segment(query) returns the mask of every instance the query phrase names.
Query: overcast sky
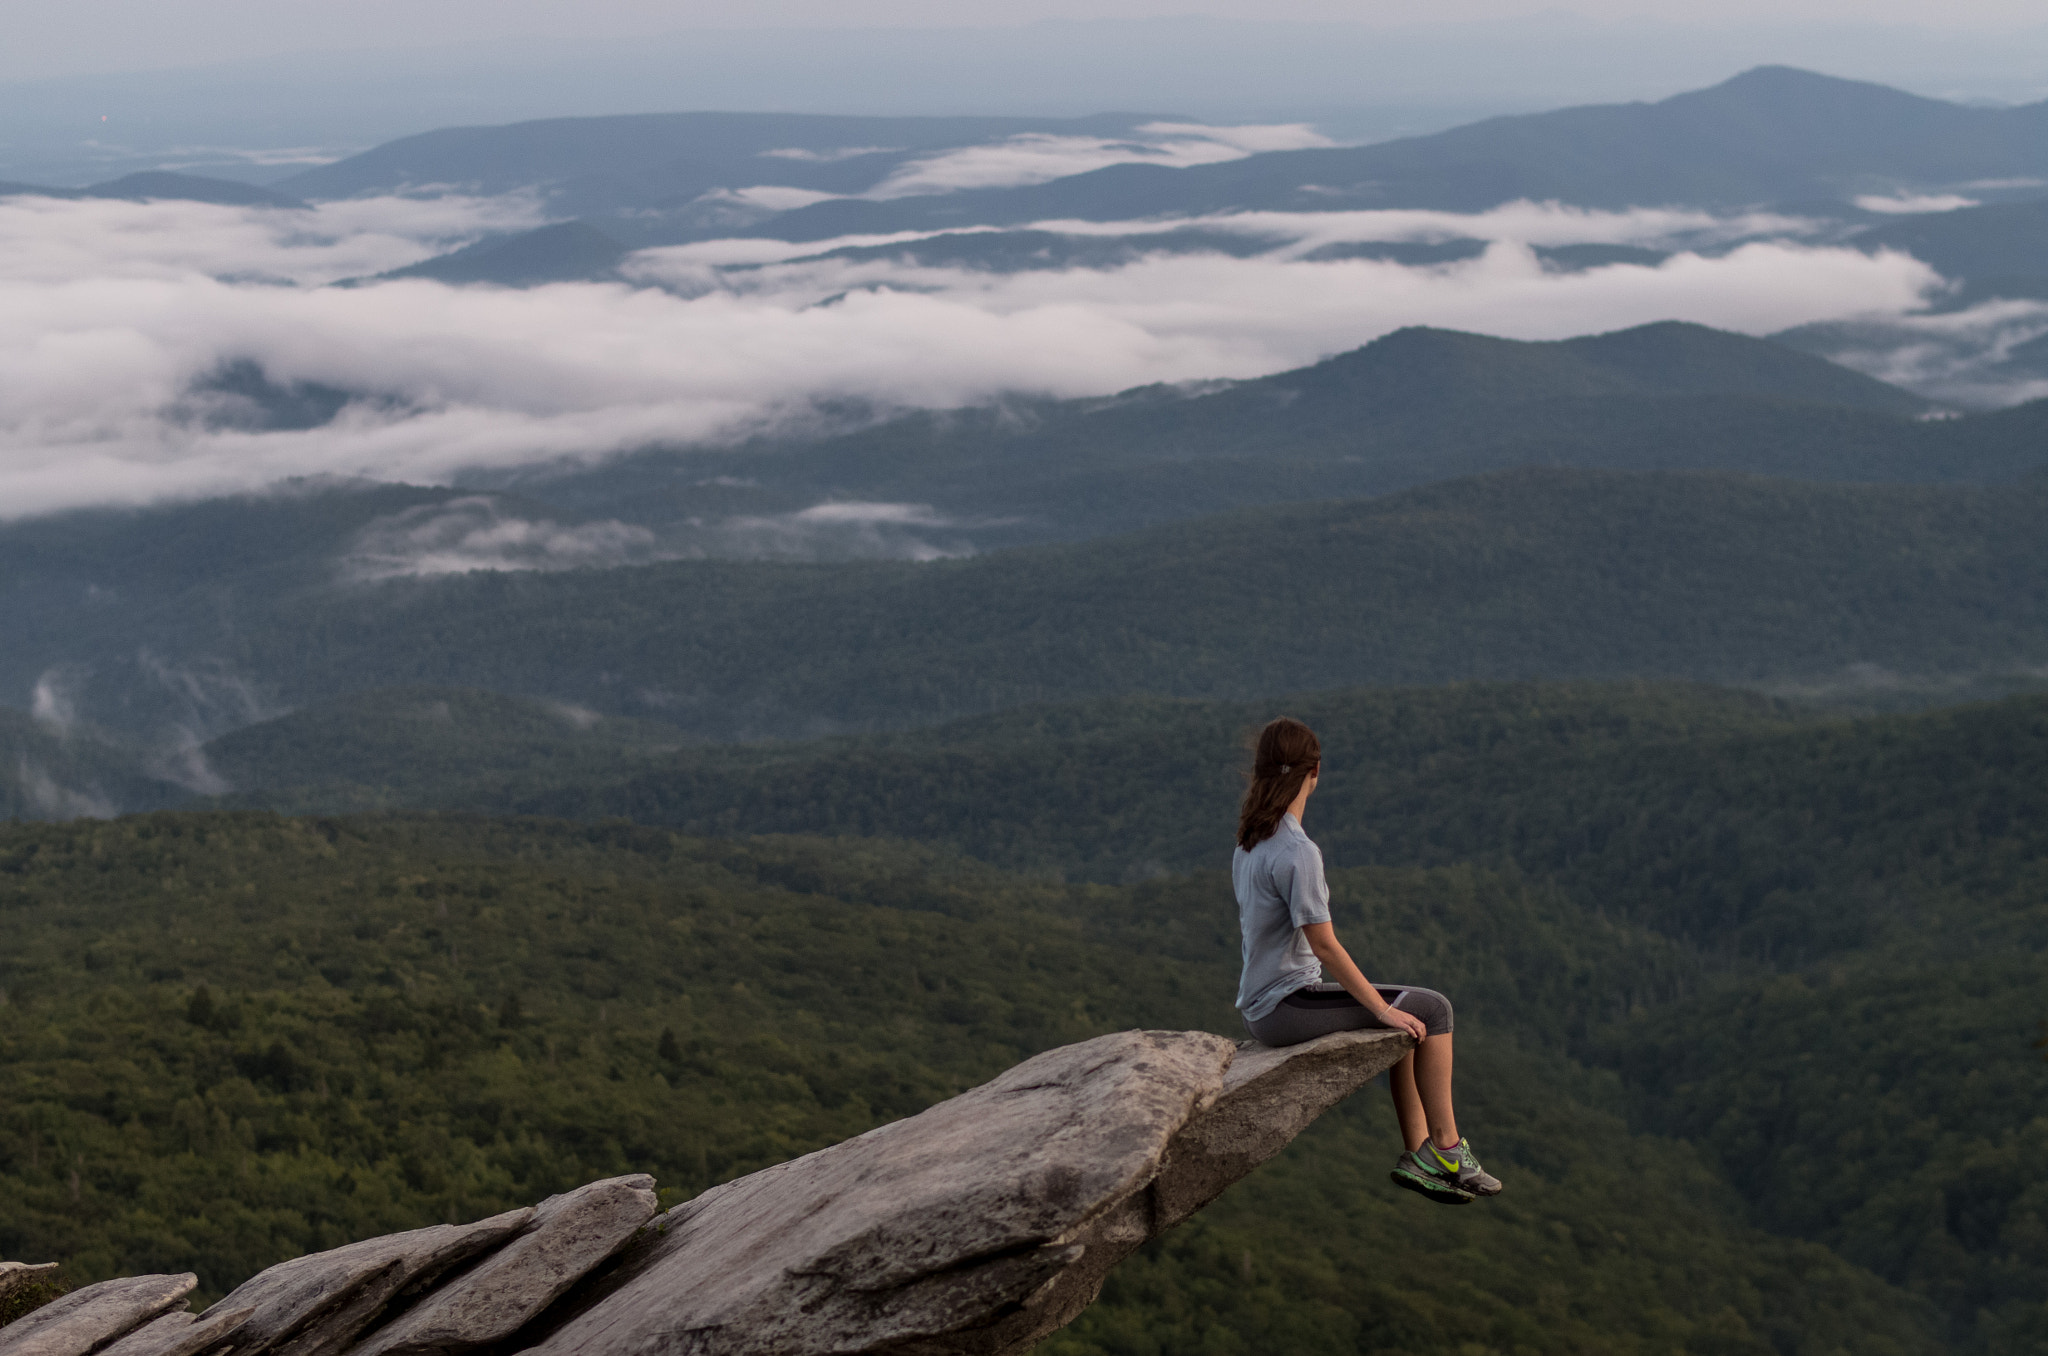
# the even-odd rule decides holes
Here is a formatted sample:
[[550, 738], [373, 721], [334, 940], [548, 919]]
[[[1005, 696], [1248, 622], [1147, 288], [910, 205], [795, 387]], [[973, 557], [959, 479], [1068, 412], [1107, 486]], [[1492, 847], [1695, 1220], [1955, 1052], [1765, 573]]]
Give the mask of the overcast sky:
[[[469, 44], [481, 39], [573, 41], [709, 27], [1000, 27], [1041, 21], [1158, 18], [1195, 14], [1242, 20], [1401, 24], [1526, 19], [1555, 14], [1600, 20], [1700, 22], [1704, 8], [1695, 0], [1577, 0], [1563, 7], [1543, 0], [1434, 0], [1427, 8], [1381, 0], [1002, 0], [746, 0], [378, 0], [181, 0], [9, 0], [6, 44], [0, 50], [0, 80], [170, 67], [319, 50]], [[1716, 0], [1708, 12], [1716, 25], [1898, 24], [1958, 30], [2040, 27], [2048, 21], [2039, 0], [1950, 0], [1937, 7], [1924, 0]]]

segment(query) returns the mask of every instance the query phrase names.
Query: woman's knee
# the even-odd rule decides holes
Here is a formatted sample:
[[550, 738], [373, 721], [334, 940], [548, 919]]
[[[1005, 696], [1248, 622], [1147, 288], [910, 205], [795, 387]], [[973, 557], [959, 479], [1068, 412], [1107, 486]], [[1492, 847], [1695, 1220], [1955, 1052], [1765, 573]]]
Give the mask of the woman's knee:
[[1422, 1021], [1429, 1036], [1451, 1035], [1454, 1030], [1454, 1012], [1450, 1000], [1441, 992], [1429, 989], [1410, 988], [1400, 1006]]

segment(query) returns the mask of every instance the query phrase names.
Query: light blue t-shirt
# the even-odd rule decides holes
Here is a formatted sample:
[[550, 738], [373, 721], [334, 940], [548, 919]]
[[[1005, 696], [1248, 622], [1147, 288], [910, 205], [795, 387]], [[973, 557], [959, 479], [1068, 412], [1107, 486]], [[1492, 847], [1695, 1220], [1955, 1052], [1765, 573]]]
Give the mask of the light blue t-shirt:
[[1330, 921], [1329, 898], [1320, 851], [1292, 814], [1284, 815], [1273, 835], [1248, 850], [1238, 847], [1233, 854], [1233, 881], [1241, 918], [1243, 970], [1236, 1005], [1248, 1020], [1264, 1018], [1291, 992], [1322, 979], [1322, 967], [1300, 931], [1303, 927]]

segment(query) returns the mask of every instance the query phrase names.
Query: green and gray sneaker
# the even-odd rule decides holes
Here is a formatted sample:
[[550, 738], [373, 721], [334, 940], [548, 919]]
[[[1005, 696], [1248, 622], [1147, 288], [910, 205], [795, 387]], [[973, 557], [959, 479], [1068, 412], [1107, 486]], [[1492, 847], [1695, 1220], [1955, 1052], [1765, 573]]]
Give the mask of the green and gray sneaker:
[[1439, 1203], [1453, 1205], [1470, 1203], [1476, 1198], [1473, 1193], [1460, 1187], [1453, 1178], [1434, 1169], [1423, 1151], [1408, 1151], [1401, 1155], [1389, 1176], [1395, 1184]]
[[1440, 1149], [1430, 1140], [1414, 1155], [1424, 1166], [1440, 1177], [1455, 1183], [1458, 1188], [1478, 1196], [1494, 1196], [1502, 1191], [1502, 1183], [1483, 1169], [1470, 1148], [1468, 1140], [1462, 1138], [1452, 1150]]

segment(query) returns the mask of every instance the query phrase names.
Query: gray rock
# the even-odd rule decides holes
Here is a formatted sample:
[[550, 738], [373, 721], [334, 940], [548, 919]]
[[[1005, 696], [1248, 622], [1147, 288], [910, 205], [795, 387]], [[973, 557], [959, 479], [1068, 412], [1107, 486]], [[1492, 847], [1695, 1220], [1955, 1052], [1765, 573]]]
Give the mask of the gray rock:
[[349, 1356], [442, 1356], [497, 1342], [516, 1334], [579, 1280], [622, 1248], [655, 1213], [657, 1203], [652, 1176], [632, 1175], [593, 1183], [540, 1203], [526, 1232], [426, 1297], [361, 1342]]
[[206, 1312], [206, 1318], [245, 1306], [255, 1310], [236, 1336], [236, 1356], [256, 1356], [275, 1351], [281, 1356], [329, 1356], [346, 1348], [381, 1315], [387, 1304], [407, 1286], [423, 1288], [453, 1266], [506, 1241], [527, 1225], [534, 1213], [529, 1207], [463, 1226], [439, 1225], [364, 1241], [278, 1264], [250, 1279]]
[[[1109, 1269], [1135, 1248], [1191, 1214], [1279, 1150], [1318, 1115], [1413, 1048], [1405, 1033], [1346, 1032], [1280, 1051], [1195, 1032], [1126, 1032], [1044, 1053], [927, 1112], [713, 1189], [640, 1230], [655, 1206], [649, 1177], [612, 1178], [470, 1226], [435, 1226], [293, 1260], [258, 1275], [200, 1317], [165, 1313], [193, 1288], [192, 1276], [134, 1278], [84, 1289], [0, 1331], [0, 1356], [201, 1356], [230, 1340], [232, 1356], [454, 1356], [485, 1349], [539, 1356], [1014, 1356], [1068, 1321], [1094, 1299]], [[395, 1303], [423, 1295], [382, 1329], [359, 1341]], [[457, 1265], [475, 1261], [439, 1291], [430, 1288]]]
[[96, 1356], [196, 1356], [223, 1341], [244, 1323], [254, 1312], [253, 1305], [201, 1316], [182, 1311], [167, 1313], [138, 1328], [108, 1347], [102, 1349]]
[[1281, 1148], [1324, 1110], [1394, 1063], [1414, 1045], [1404, 1033], [1347, 1032], [1280, 1051], [1197, 1033], [1129, 1032], [1046, 1053], [949, 1102], [846, 1143], [719, 1187], [663, 1217], [664, 1237], [632, 1254], [578, 1312], [526, 1354], [533, 1356], [1000, 1356], [1022, 1352], [1086, 1308], [1117, 1260], [1196, 1210]]
[[1284, 1147], [1324, 1111], [1400, 1060], [1416, 1044], [1410, 1036], [1390, 1030], [1342, 1032], [1280, 1050], [1245, 1041], [1227, 1069], [1220, 1094], [1173, 1137], [1151, 1182], [1073, 1234], [1084, 1254], [1025, 1306], [977, 1331], [896, 1351], [993, 1356], [1021, 1352], [1076, 1317], [1096, 1297], [1110, 1270], [1139, 1246], [1189, 1217]]
[[601, 1299], [533, 1348], [535, 1356], [802, 1356], [887, 1350], [981, 1327], [1032, 1299], [1086, 1252], [1074, 1235], [1151, 1180], [1172, 1137], [1220, 1093], [1235, 1046], [1206, 1033], [1125, 1032], [1040, 1054], [987, 1084], [905, 1120], [713, 1189], [663, 1217], [664, 1234]]
[[0, 1330], [0, 1356], [85, 1356], [99, 1347], [121, 1337], [183, 1302], [196, 1286], [196, 1276], [188, 1273], [179, 1275], [150, 1275], [109, 1280], [78, 1289], [28, 1314]]

